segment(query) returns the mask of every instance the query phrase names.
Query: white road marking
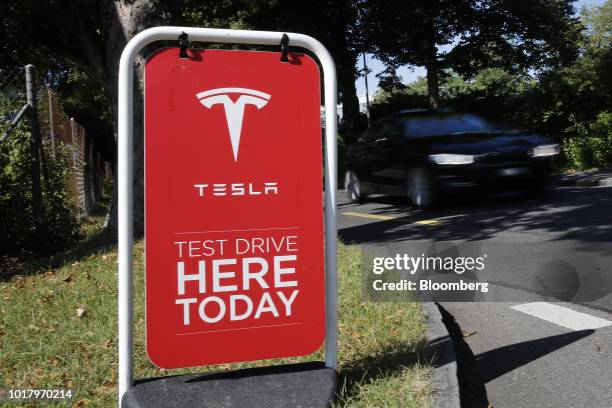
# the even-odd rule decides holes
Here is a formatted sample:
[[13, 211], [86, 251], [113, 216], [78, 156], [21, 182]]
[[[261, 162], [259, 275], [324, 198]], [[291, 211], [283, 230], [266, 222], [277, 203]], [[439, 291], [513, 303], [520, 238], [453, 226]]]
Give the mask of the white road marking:
[[399, 217], [385, 215], [356, 212], [343, 212], [340, 214], [344, 215], [357, 217], [374, 219], [381, 220], [391, 220], [396, 219]]
[[[349, 212], [342, 212], [339, 214], [343, 215], [357, 217], [373, 219], [380, 220], [393, 220], [402, 218], [406, 218], [403, 216], [393, 216], [381, 214], [375, 214], [347, 211]], [[418, 220], [412, 223], [416, 225], [427, 226], [432, 227], [441, 225], [442, 221], [435, 219], [425, 219], [423, 220]]]
[[439, 226], [443, 223], [440, 220], [436, 219], [425, 219], [427, 220], [422, 220], [414, 222], [414, 224], [428, 226]]
[[612, 321], [576, 311], [565, 307], [546, 302], [534, 302], [512, 306], [510, 308], [544, 320], [575, 331], [596, 329], [612, 325]]

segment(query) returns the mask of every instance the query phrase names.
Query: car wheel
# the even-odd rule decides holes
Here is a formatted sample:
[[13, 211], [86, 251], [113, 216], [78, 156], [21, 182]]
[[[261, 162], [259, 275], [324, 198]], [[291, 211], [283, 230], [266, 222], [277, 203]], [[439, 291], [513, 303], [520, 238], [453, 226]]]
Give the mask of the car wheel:
[[363, 202], [366, 196], [363, 192], [359, 179], [353, 171], [350, 170], [346, 172], [344, 185], [348, 199], [352, 202]]
[[415, 206], [421, 208], [425, 208], [433, 206], [434, 202], [434, 191], [430, 173], [425, 169], [421, 168], [417, 168], [410, 171], [407, 182], [407, 196], [410, 202]]

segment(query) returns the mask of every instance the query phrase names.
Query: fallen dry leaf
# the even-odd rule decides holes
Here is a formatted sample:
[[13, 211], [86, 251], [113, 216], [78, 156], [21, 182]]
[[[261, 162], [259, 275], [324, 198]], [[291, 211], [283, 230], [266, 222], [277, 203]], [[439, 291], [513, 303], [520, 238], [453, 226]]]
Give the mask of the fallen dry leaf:
[[21, 278], [18, 278], [16, 281], [14, 286], [19, 289], [23, 288], [25, 285], [25, 279]]
[[461, 331], [463, 338], [468, 337], [473, 335], [477, 333], [476, 331], [471, 331], [463, 330]]
[[71, 274], [70, 274], [65, 278], [62, 280], [66, 283], [72, 282], [74, 279], [72, 272]]
[[108, 339], [104, 344], [104, 347], [107, 348], [107, 349], [112, 347], [113, 345], [113, 341], [112, 339]]
[[40, 304], [45, 304], [50, 303], [53, 299], [55, 295], [56, 294], [52, 291], [49, 292], [36, 300]]
[[78, 400], [72, 407], [73, 408], [80, 408], [86, 405], [87, 404], [87, 400], [81, 399], [82, 400]]
[[78, 308], [77, 309], [77, 315], [78, 317], [82, 317], [85, 316], [86, 312], [86, 310], [81, 307], [80, 307]]

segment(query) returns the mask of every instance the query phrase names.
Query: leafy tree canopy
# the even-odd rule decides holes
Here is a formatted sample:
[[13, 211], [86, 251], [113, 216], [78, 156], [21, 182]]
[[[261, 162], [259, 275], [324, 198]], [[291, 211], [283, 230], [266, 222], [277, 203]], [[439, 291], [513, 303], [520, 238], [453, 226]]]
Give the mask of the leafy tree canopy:
[[409, 5], [399, 0], [368, 0], [361, 3], [365, 10], [365, 21], [364, 26], [367, 30], [367, 38], [376, 56], [392, 69], [402, 65], [426, 66], [428, 73], [428, 84], [430, 100], [437, 103], [438, 83], [437, 73], [441, 70], [451, 67], [456, 72], [470, 76], [488, 67], [500, 67], [512, 72], [517, 72], [527, 69], [541, 69], [561, 66], [572, 61], [577, 54], [577, 42], [580, 37], [581, 25], [574, 15], [573, 0], [526, 0], [522, 1], [502, 0], [471, 1], [467, 0], [416, 0]]

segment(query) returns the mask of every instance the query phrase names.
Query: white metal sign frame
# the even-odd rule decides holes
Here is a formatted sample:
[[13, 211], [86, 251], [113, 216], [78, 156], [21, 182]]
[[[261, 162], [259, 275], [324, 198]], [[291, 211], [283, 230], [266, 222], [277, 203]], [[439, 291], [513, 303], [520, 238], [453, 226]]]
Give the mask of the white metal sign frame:
[[[133, 384], [133, 86], [135, 58], [143, 47], [156, 41], [169, 40], [177, 40], [181, 33], [186, 33], [191, 41], [219, 43], [270, 45], [280, 45], [284, 32], [252, 31], [166, 26], [145, 30], [133, 37], [126, 46], [121, 55], [119, 75], [118, 116], [118, 225], [119, 277], [118, 300], [119, 322], [119, 408], [124, 394]], [[324, 183], [325, 217], [325, 280], [326, 318], [325, 361], [326, 367], [337, 368], [337, 235], [336, 222], [337, 158], [336, 154], [337, 104], [337, 82], [334, 62], [328, 50], [317, 40], [309, 36], [296, 33], [286, 33], [289, 38], [289, 46], [305, 48], [315, 54], [323, 68], [325, 116], [325, 179]]]

